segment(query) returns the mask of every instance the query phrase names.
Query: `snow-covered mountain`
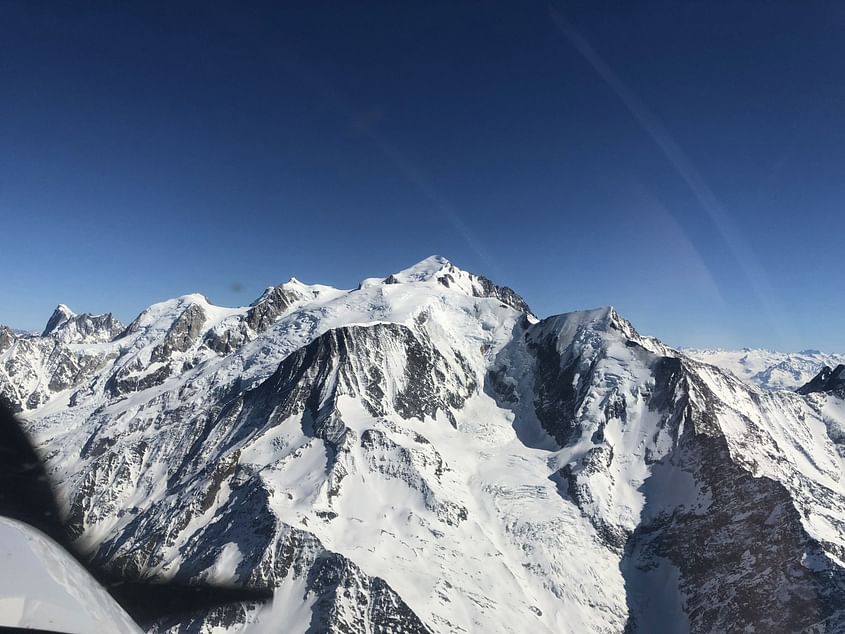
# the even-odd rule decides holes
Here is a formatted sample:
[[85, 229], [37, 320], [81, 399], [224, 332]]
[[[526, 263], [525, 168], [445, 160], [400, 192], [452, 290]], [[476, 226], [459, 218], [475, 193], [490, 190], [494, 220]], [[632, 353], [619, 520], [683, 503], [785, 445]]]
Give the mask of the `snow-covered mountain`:
[[291, 281], [269, 289], [247, 308], [222, 308], [195, 294], [152, 305], [124, 329], [104, 323], [69, 341], [55, 335], [70, 316], [38, 338], [0, 331], [0, 389], [22, 414], [57, 483], [70, 531], [95, 563], [130, 578], [152, 578], [276, 590], [272, 604], [236, 604], [144, 626], [153, 631], [412, 632], [585, 632], [842, 631], [845, 626], [845, 398], [836, 392], [760, 392], [732, 374], [640, 334], [611, 307], [537, 319], [517, 293], [434, 257], [385, 278], [368, 278], [352, 291]]
[[111, 361], [110, 355], [115, 354], [110, 345], [99, 346], [95, 344], [108, 344], [124, 330], [124, 326], [110, 314], [100, 315], [83, 314], [78, 316], [62, 303], [54, 311], [41, 336], [25, 333], [0, 325], [0, 394], [4, 395], [16, 410], [34, 409], [45, 403], [55, 394], [72, 388]]
[[98, 315], [85, 314], [77, 315], [64, 304], [60, 304], [49, 319], [41, 337], [44, 338], [48, 337], [63, 343], [92, 343], [112, 341], [125, 327], [110, 314]]
[[806, 350], [796, 353], [785, 353], [759, 349], [746, 349], [736, 351], [729, 351], [717, 349], [683, 349], [684, 353], [699, 360], [718, 366], [731, 372], [748, 383], [765, 390], [795, 390], [811, 380], [824, 367], [834, 367], [845, 362], [845, 354], [829, 354], [814, 350]]

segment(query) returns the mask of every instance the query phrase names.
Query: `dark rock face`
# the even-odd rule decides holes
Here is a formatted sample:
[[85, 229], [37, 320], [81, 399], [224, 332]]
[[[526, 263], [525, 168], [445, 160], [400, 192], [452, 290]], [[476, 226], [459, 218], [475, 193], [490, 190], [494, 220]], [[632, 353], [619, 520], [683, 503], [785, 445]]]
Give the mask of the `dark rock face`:
[[0, 353], [1, 353], [10, 348], [17, 339], [17, 335], [9, 328], [5, 326], [0, 325]]
[[173, 323], [165, 336], [164, 341], [153, 349], [151, 356], [151, 362], [163, 362], [169, 359], [174, 352], [184, 352], [194, 345], [200, 334], [206, 319], [203, 309], [198, 304], [190, 304]]
[[[239, 426], [243, 433], [253, 428], [252, 420], [267, 426], [295, 414], [308, 413], [303, 422], [313, 435], [335, 445], [339, 442], [346, 428], [336, 411], [337, 398], [343, 394], [359, 399], [372, 416], [388, 415], [390, 403], [402, 417], [434, 417], [441, 411], [449, 418], [452, 408], [460, 407], [477, 388], [471, 376], [462, 367], [454, 368], [435, 347], [416, 335], [410, 328], [397, 324], [378, 324], [370, 326], [353, 326], [330, 330], [284, 360], [274, 375], [258, 388], [244, 396], [241, 415], [245, 422]], [[399, 386], [393, 395], [387, 393], [387, 367], [391, 354], [404, 365], [404, 377], [392, 377]]]
[[118, 396], [140, 391], [162, 384], [172, 373], [172, 368], [170, 364], [162, 365], [152, 371], [141, 375], [137, 370], [144, 368], [139, 364], [127, 364], [116, 371], [106, 382], [105, 389], [111, 396]]
[[[184, 354], [196, 346], [202, 334], [207, 317], [202, 307], [198, 304], [189, 304], [173, 321], [164, 336], [149, 352], [149, 362], [141, 356], [135, 356], [114, 369], [105, 384], [105, 390], [109, 395], [116, 397], [145, 390], [162, 384], [170, 377], [192, 367], [195, 362], [190, 356]], [[134, 321], [124, 334], [130, 334], [140, 331], [139, 318]]]
[[240, 602], [218, 606], [211, 609], [188, 612], [157, 620], [147, 626], [147, 631], [151, 634], [178, 632], [182, 634], [199, 634], [206, 631], [210, 628], [223, 628], [225, 632], [230, 629], [239, 630], [248, 620], [251, 613], [260, 608], [262, 604], [253, 602]]
[[[845, 627], [845, 612], [841, 602], [845, 592], [845, 572], [829, 560], [817, 543], [808, 536], [785, 488], [768, 478], [756, 478], [732, 462], [724, 440], [695, 431], [691, 426], [676, 451], [660, 465], [667, 473], [652, 477], [672, 478], [672, 469], [683, 469], [710, 499], [706, 509], [681, 507], [662, 509], [659, 515], [638, 527], [627, 543], [621, 567], [627, 583], [630, 615], [626, 632], [650, 632], [663, 623], [672, 623], [673, 631], [707, 632], [730, 631], [836, 632]], [[658, 589], [676, 574], [679, 593], [671, 597]], [[657, 498], [647, 504], [661, 505]]]
[[254, 332], [259, 333], [265, 330], [294, 303], [302, 299], [301, 295], [283, 285], [279, 285], [269, 290], [251, 306], [246, 315], [245, 322]]
[[485, 277], [478, 275], [477, 280], [481, 290], [475, 291], [476, 296], [483, 297], [492, 297], [497, 299], [503, 303], [525, 313], [531, 313], [530, 308], [523, 298], [512, 289], [506, 286], [498, 286]]
[[589, 387], [590, 372], [579, 372], [579, 368], [586, 364], [588, 368], [594, 361], [577, 356], [572, 359], [563, 359], [557, 349], [557, 336], [548, 335], [540, 340], [530, 340], [529, 347], [536, 359], [535, 378], [535, 412], [545, 430], [564, 448], [580, 436], [581, 429], [576, 412]]
[[205, 345], [216, 353], [225, 355], [230, 353], [237, 349], [245, 343], [251, 340], [251, 337], [243, 322], [238, 327], [230, 328], [220, 331], [210, 330], [206, 335], [204, 339]]
[[74, 316], [72, 312], [61, 304], [54, 311], [49, 319], [41, 336], [48, 336], [57, 329], [56, 328], [65, 323], [72, 317]]
[[[519, 311], [527, 314], [531, 313], [530, 308], [522, 297], [511, 288], [497, 285], [487, 278], [481, 275], [465, 273], [450, 263], [446, 263], [436, 278], [438, 283], [448, 288], [458, 285], [458, 279], [462, 276], [468, 276], [470, 281], [473, 296], [481, 298], [494, 298], [506, 305]], [[385, 279], [384, 283], [390, 284], [397, 283], [397, 279], [392, 275]]]
[[371, 631], [383, 634], [428, 634], [430, 631], [399, 596], [393, 591], [383, 579], [364, 576], [359, 567], [347, 559], [334, 552], [319, 558], [308, 574], [308, 586], [318, 597], [312, 615], [309, 632], [320, 633], [324, 632], [354, 634], [364, 631], [364, 623], [370, 624]]
[[822, 392], [845, 391], [845, 365], [840, 364], [836, 368], [832, 369], [826, 366], [809, 382], [797, 390], [798, 393], [806, 395], [816, 392]]
[[204, 337], [204, 342], [207, 347], [219, 354], [229, 354], [267, 330], [285, 313], [297, 302], [302, 300], [306, 297], [295, 288], [291, 288], [286, 285], [280, 285], [269, 289], [257, 300], [252, 304], [247, 312], [234, 324], [222, 330], [209, 330]]
[[[451, 422], [451, 410], [460, 406], [478, 388], [467, 368], [461, 366], [459, 354], [457, 368], [432, 346], [407, 327], [396, 324], [377, 324], [370, 326], [352, 326], [329, 331], [286, 358], [272, 377], [228, 406], [214, 425], [215, 430], [231, 429], [224, 442], [227, 447], [242, 443], [292, 416], [299, 416], [305, 434], [324, 440], [329, 450], [330, 497], [338, 494], [346, 473], [342, 458], [349, 450], [349, 443], [357, 442], [356, 434], [347, 427], [337, 407], [338, 397], [345, 395], [357, 398], [373, 417], [387, 417], [393, 409], [404, 418], [434, 418], [442, 411]], [[467, 518], [467, 509], [437, 498], [429, 485], [427, 472], [433, 471], [435, 477], [444, 470], [443, 460], [432, 449], [412, 452], [398, 446], [378, 430], [368, 430], [360, 437], [360, 445], [368, 454], [370, 468], [385, 477], [400, 479], [420, 494], [425, 504], [445, 523], [455, 525]], [[392, 358], [404, 365], [404, 376], [390, 378], [397, 389], [389, 391], [387, 374]], [[199, 455], [188, 460], [204, 459]]]
[[111, 355], [98, 356], [82, 354], [74, 354], [58, 345], [50, 356], [50, 364], [54, 369], [49, 379], [48, 388], [55, 392], [78, 386], [101, 370], [112, 357]]
[[[560, 447], [566, 447], [579, 438], [583, 430], [583, 421], [580, 412], [590, 392], [597, 387], [596, 367], [608, 356], [602, 341], [603, 332], [620, 328], [629, 328], [632, 334], [637, 335], [627, 322], [616, 322], [617, 318], [611, 310], [597, 321], [579, 325], [561, 341], [561, 331], [555, 326], [558, 318], [550, 318], [526, 329], [524, 336], [527, 349], [534, 362], [532, 370], [535, 414], [546, 432], [554, 438]], [[625, 395], [613, 389], [603, 397], [604, 421], [617, 417], [624, 420], [627, 409]], [[637, 350], [639, 354], [648, 356], [636, 342], [631, 341], [630, 350]], [[597, 440], [602, 437], [601, 422], [595, 432]]]

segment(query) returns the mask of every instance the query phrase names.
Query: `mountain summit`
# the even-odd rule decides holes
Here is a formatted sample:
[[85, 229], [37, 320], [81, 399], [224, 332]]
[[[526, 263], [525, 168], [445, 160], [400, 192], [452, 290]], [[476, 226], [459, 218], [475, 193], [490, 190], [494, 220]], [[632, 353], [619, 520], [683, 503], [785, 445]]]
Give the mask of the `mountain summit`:
[[98, 315], [86, 314], [78, 315], [64, 304], [59, 304], [48, 321], [40, 337], [52, 337], [67, 343], [89, 343], [109, 341], [119, 334], [123, 330], [124, 326], [110, 314]]
[[0, 337], [0, 390], [25, 416], [58, 487], [68, 528], [96, 564], [128, 579], [150, 579], [275, 591], [273, 604], [245, 603], [189, 613], [176, 620], [141, 623], [149, 632], [229, 631], [341, 632], [585, 632], [842, 631], [845, 626], [845, 402], [835, 393], [762, 392], [728, 372], [642, 335], [611, 306], [537, 319], [518, 294], [435, 256], [391, 275], [366, 279], [351, 291], [292, 281], [270, 288], [248, 307], [222, 308], [196, 294], [152, 305], [111, 339], [67, 343], [47, 332], [44, 337]]
[[63, 304], [59, 304], [54, 311], [47, 323], [42, 333], [42, 337], [50, 336], [54, 331], [77, 315], [69, 308]]

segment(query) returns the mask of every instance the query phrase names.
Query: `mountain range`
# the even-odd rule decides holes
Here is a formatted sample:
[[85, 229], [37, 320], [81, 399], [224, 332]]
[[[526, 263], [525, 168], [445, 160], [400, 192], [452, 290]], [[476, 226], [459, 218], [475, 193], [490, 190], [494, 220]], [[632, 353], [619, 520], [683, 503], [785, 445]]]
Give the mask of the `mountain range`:
[[67, 530], [92, 564], [124, 578], [274, 591], [273, 602], [240, 602], [139, 623], [147, 632], [275, 631], [290, 632], [845, 632], [845, 400], [836, 355], [677, 350], [644, 335], [610, 306], [538, 319], [518, 293], [435, 256], [387, 277], [368, 278], [349, 291], [292, 280], [267, 290], [248, 307], [224, 308], [195, 293], [152, 305], [126, 326], [110, 315], [78, 315], [60, 304], [39, 336], [0, 327], [0, 392], [22, 419], [54, 482]]
[[731, 372], [751, 385], [767, 391], [778, 390], [797, 390], [810, 381], [825, 367], [833, 368], [845, 363], [845, 354], [836, 354], [826, 353], [816, 350], [806, 350], [795, 353], [786, 353], [760, 349], [750, 349], [746, 348], [738, 351], [730, 351], [715, 349], [683, 349], [684, 354], [727, 370]]

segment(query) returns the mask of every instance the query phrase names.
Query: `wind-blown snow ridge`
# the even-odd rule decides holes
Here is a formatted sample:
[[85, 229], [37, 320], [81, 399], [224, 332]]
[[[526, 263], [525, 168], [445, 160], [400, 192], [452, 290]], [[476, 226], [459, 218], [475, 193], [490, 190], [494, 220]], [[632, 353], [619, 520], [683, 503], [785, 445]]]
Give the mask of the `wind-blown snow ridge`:
[[177, 622], [144, 624], [151, 631], [235, 631], [243, 626], [295, 632], [651, 632], [671, 624], [673, 631], [835, 631], [845, 625], [845, 506], [843, 469], [845, 405], [836, 393], [763, 393], [729, 373], [642, 335], [610, 306], [537, 320], [517, 293], [435, 256], [387, 277], [369, 278], [350, 291], [292, 281], [268, 289], [247, 307], [221, 308], [194, 294], [152, 305], [112, 339], [67, 344], [52, 336], [23, 338], [0, 329], [0, 391], [22, 411], [61, 489], [68, 525], [94, 560], [126, 575], [277, 589], [273, 606], [239, 605], [191, 615]]

